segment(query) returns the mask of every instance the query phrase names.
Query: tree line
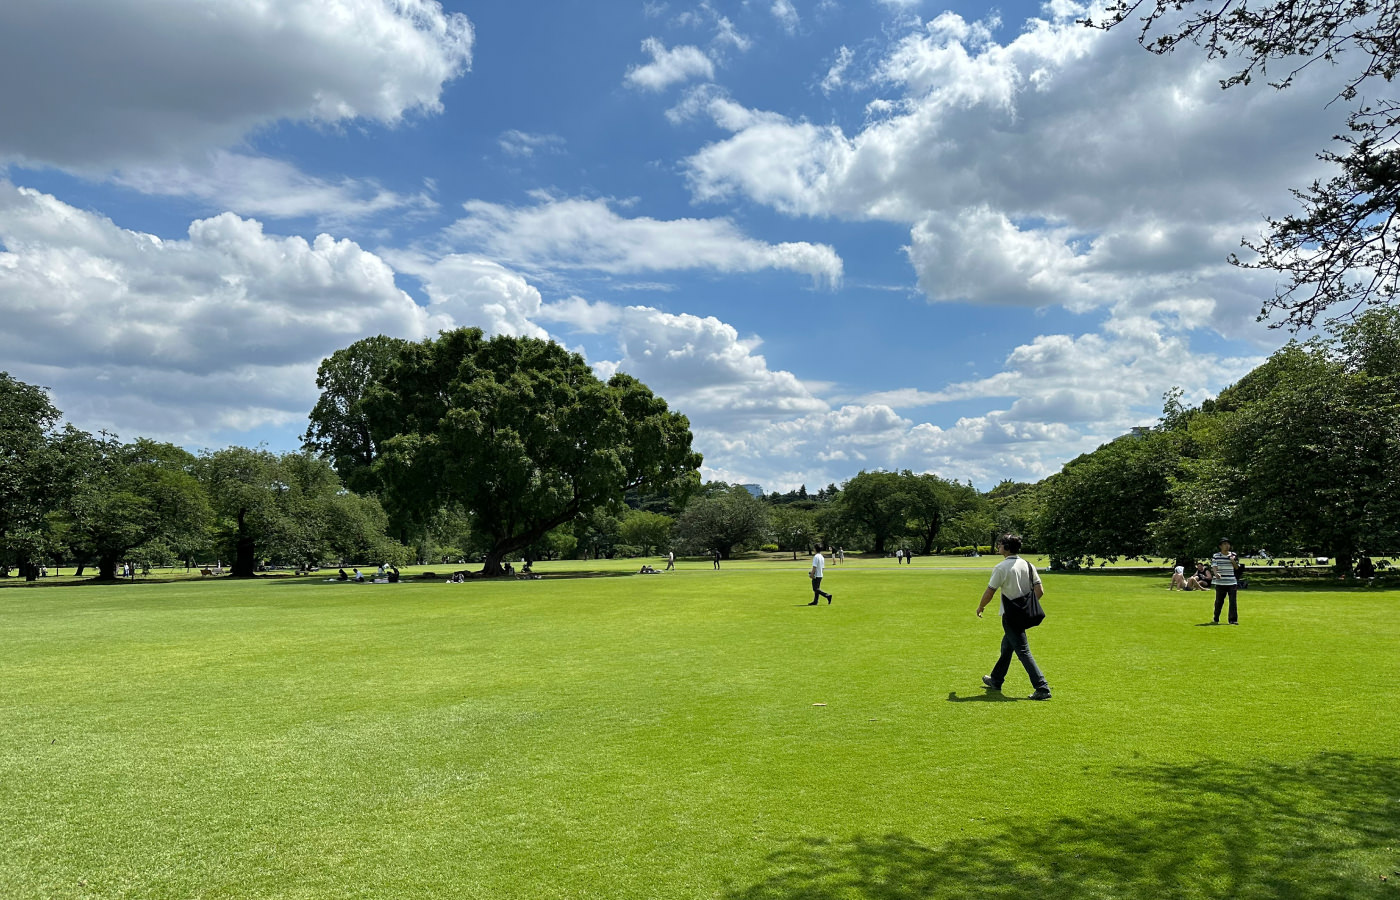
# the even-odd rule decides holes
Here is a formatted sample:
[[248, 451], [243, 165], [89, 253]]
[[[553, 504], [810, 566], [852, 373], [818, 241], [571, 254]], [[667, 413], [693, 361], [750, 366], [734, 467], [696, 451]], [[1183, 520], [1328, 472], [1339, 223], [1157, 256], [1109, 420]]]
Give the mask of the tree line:
[[1198, 558], [1209, 554], [1221, 537], [1229, 537], [1240, 552], [1267, 551], [1276, 556], [1325, 556], [1334, 560], [1339, 574], [1349, 574], [1360, 555], [1393, 555], [1400, 547], [1400, 311], [1389, 307], [1370, 310], [1327, 335], [1289, 343], [1216, 398], [1193, 408], [1182, 403], [1180, 391], [1168, 392], [1159, 424], [1136, 430], [1074, 460], [1034, 488], [1029, 530], [1055, 566], [1073, 567], [1095, 558], [1141, 557]]
[[987, 492], [931, 473], [862, 471], [839, 486], [757, 495], [743, 486], [702, 482], [688, 422], [640, 382], [622, 373], [600, 381], [580, 356], [550, 342], [459, 329], [419, 343], [374, 336], [337, 352], [323, 362], [302, 451], [277, 454], [262, 448], [231, 447], [197, 454], [147, 438], [128, 442], [65, 425], [44, 390], [0, 373], [0, 571], [33, 578], [41, 561], [95, 568], [110, 579], [124, 559], [167, 563], [226, 558], [234, 575], [251, 575], [264, 563], [310, 567], [331, 560], [406, 562], [481, 560], [484, 574], [501, 574], [506, 559], [718, 553], [725, 558], [744, 550], [799, 552], [838, 545], [852, 552], [968, 552], [991, 543], [994, 532], [1015, 531], [1060, 569], [1121, 557], [1200, 558], [1228, 535], [1240, 550], [1333, 557], [1344, 573], [1361, 554], [1390, 555], [1400, 548], [1400, 310], [1371, 310], [1326, 336], [1289, 344], [1215, 399], [1188, 408], [1177, 389], [1167, 395], [1162, 418], [1075, 459], [1039, 484], [1004, 482]]

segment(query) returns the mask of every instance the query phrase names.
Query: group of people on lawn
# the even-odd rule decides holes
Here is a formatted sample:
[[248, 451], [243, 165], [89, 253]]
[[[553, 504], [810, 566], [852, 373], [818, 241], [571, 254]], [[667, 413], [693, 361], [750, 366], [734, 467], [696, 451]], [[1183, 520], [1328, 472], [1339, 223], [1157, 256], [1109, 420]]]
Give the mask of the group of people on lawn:
[[1223, 605], [1228, 598], [1229, 605], [1228, 618], [1229, 625], [1238, 625], [1237, 602], [1237, 592], [1243, 577], [1243, 566], [1234, 552], [1228, 539], [1222, 538], [1218, 549], [1208, 564], [1197, 562], [1195, 574], [1187, 578], [1184, 565], [1176, 565], [1169, 590], [1181, 589], [1185, 591], [1204, 590], [1214, 587], [1216, 591], [1213, 620], [1213, 624], [1218, 624]]

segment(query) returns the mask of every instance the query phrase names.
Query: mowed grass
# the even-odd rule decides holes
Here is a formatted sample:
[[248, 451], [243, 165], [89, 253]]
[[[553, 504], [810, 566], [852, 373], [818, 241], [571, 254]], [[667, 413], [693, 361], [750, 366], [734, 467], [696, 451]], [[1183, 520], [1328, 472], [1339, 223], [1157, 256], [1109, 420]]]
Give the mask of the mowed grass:
[[[829, 567], [825, 585], [836, 601], [811, 609], [803, 563], [684, 564], [678, 573], [631, 577], [632, 564], [542, 564], [545, 580], [359, 586], [299, 579], [0, 589], [0, 897], [782, 898], [1127, 897], [1400, 897], [1400, 644], [1399, 593], [1279, 583], [1241, 592], [1242, 627], [1209, 627], [1211, 594], [1167, 592], [1161, 575], [1046, 575], [1048, 620], [1030, 639], [1056, 695], [1048, 704], [997, 698], [980, 689], [1001, 637], [997, 620], [972, 615], [987, 573], [887, 565]], [[1014, 662], [1006, 698], [1030, 691]], [[586, 565], [596, 577], [562, 577]]]

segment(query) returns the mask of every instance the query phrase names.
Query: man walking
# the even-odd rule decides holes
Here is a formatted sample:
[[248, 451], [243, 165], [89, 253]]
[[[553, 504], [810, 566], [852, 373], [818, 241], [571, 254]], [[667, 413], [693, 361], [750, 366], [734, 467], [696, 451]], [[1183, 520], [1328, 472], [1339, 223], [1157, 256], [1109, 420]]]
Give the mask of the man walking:
[[820, 588], [824, 572], [825, 561], [819, 549], [813, 558], [809, 574], [814, 594], [813, 600], [808, 605], [818, 605], [820, 597], [825, 597], [829, 605], [832, 600], [832, 593], [823, 592]]
[[1018, 557], [1023, 542], [1018, 535], [1008, 534], [1001, 537], [994, 547], [1005, 557], [992, 571], [989, 584], [981, 598], [976, 614], [981, 619], [984, 610], [999, 589], [1003, 595], [999, 609], [1004, 631], [998, 660], [990, 674], [981, 678], [987, 689], [1000, 692], [1009, 668], [1013, 652], [1023, 666], [1035, 690], [1028, 698], [1034, 700], [1050, 700], [1051, 692], [1047, 680], [1032, 656], [1024, 627], [1009, 623], [1006, 616], [1006, 601], [1008, 597], [1018, 598], [1034, 592], [1037, 598], [1043, 597], [1043, 588], [1038, 575], [1027, 562]]
[[668, 560], [665, 568], [666, 572], [675, 569], [675, 554], [674, 550], [668, 550]]
[[718, 571], [721, 567], [721, 555], [717, 548], [712, 551], [712, 556], [713, 568]]
[[1238, 625], [1237, 594], [1238, 585], [1235, 570], [1237, 556], [1231, 549], [1231, 542], [1226, 538], [1222, 538], [1217, 552], [1213, 555], [1211, 565], [1215, 576], [1213, 580], [1216, 593], [1212, 623], [1218, 626], [1223, 605], [1227, 596], [1229, 600], [1228, 621], [1230, 625]]

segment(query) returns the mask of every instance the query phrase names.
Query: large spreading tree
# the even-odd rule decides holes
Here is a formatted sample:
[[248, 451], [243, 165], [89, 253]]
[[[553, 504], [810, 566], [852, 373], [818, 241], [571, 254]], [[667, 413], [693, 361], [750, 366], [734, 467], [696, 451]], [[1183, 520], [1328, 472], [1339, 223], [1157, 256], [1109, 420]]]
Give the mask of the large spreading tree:
[[1282, 276], [1274, 296], [1265, 301], [1259, 317], [1295, 329], [1312, 326], [1320, 315], [1329, 321], [1353, 315], [1368, 305], [1392, 303], [1400, 292], [1400, 102], [1392, 87], [1400, 68], [1400, 0], [1116, 0], [1091, 27], [1115, 28], [1128, 21], [1137, 25], [1139, 42], [1154, 53], [1168, 53], [1187, 43], [1201, 47], [1209, 58], [1234, 59], [1240, 67], [1221, 83], [1225, 89], [1264, 78], [1277, 88], [1289, 87], [1300, 72], [1320, 62], [1338, 79], [1337, 100], [1351, 104], [1346, 134], [1334, 137], [1334, 147], [1317, 155], [1337, 168], [1334, 176], [1293, 191], [1302, 208], [1298, 214], [1268, 219], [1268, 231], [1260, 240], [1243, 242], [1256, 256], [1247, 260], [1230, 257], [1237, 266], [1276, 271]]
[[[625, 491], [680, 489], [695, 482], [700, 456], [691, 449], [690, 423], [636, 379], [621, 373], [604, 382], [597, 378], [582, 357], [546, 340], [507, 336], [486, 339], [479, 329], [459, 329], [419, 343], [393, 345], [376, 338], [372, 348], [363, 341], [343, 351], [344, 358], [372, 359], [381, 351], [392, 357], [386, 366], [367, 363], [339, 388], [346, 396], [328, 404], [326, 390], [311, 415], [308, 445], [331, 434], [350, 435], [339, 423], [350, 410], [363, 432], [348, 443], [356, 468], [367, 462], [375, 488], [389, 508], [428, 519], [435, 510], [457, 504], [470, 515], [473, 533], [486, 544], [484, 574], [501, 574], [506, 557], [537, 542], [551, 530], [598, 508], [620, 508]], [[347, 455], [332, 453], [339, 468]]]

